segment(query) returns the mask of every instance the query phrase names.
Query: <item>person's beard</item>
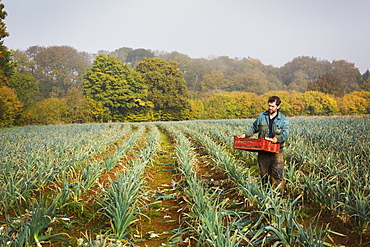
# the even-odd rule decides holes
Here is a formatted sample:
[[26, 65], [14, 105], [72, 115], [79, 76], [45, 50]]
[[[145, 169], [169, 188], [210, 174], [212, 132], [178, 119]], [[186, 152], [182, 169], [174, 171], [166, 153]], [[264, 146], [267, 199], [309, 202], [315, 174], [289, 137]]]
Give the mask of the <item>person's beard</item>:
[[276, 113], [277, 113], [278, 109], [276, 110], [269, 109], [268, 111], [270, 115], [272, 115]]

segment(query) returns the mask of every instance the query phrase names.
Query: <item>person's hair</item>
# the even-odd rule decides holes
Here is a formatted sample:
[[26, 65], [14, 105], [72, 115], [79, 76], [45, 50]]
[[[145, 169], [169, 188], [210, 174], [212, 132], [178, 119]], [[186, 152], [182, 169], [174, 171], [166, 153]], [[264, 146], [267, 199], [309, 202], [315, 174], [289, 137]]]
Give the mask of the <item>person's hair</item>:
[[281, 103], [281, 101], [279, 97], [277, 96], [272, 96], [268, 99], [268, 103], [271, 103], [276, 102], [276, 104], [278, 107]]

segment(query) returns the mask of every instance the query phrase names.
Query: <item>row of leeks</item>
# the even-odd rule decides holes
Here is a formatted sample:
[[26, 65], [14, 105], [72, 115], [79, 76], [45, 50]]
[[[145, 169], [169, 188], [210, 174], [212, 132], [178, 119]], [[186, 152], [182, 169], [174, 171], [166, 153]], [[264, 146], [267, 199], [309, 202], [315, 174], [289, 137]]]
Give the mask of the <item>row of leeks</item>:
[[111, 225], [111, 230], [106, 233], [102, 240], [90, 242], [86, 243], [90, 246], [122, 246], [129, 243], [132, 244], [133, 235], [133, 224], [138, 220], [138, 216], [143, 214], [141, 212], [144, 207], [148, 206], [147, 201], [148, 196], [145, 187], [145, 178], [143, 174], [146, 167], [153, 157], [157, 152], [159, 148], [159, 130], [153, 125], [149, 126], [150, 130], [146, 143], [140, 148], [139, 153], [136, 158], [129, 161], [124, 171], [120, 174], [116, 174], [117, 178], [116, 180], [111, 182], [107, 188], [103, 189], [102, 194], [98, 199], [104, 213], [110, 219]]
[[[60, 183], [62, 184], [61, 193], [68, 194], [72, 198], [73, 203], [78, 204], [82, 200], [82, 196], [92, 187], [98, 185], [98, 179], [102, 174], [103, 172], [107, 172], [115, 166], [120, 165], [120, 161], [124, 158], [136, 142], [141, 136], [145, 130], [144, 126], [140, 126], [136, 131], [130, 133], [125, 140], [115, 145], [115, 149], [113, 152], [105, 153], [103, 157], [93, 158], [82, 163], [78, 163], [71, 166], [67, 166], [66, 172], [61, 175]], [[121, 135], [117, 136], [117, 140], [121, 137], [122, 139], [122, 134], [127, 132], [123, 132]]]
[[[17, 210], [17, 207], [27, 202], [27, 198], [37, 191], [41, 191], [45, 186], [58, 180], [69, 169], [74, 169], [82, 165], [86, 166], [88, 159], [100, 153], [105, 152], [105, 148], [116, 139], [122, 136], [121, 126], [115, 125], [111, 128], [101, 125], [68, 125], [66, 126], [31, 126], [0, 131], [0, 135], [2, 140], [0, 144], [0, 157], [1, 161], [0, 172], [0, 205], [0, 212], [7, 212], [10, 210]], [[124, 133], [130, 129], [122, 129]]]
[[53, 239], [57, 239], [68, 242], [64, 237], [68, 234], [62, 233], [51, 233], [51, 230], [48, 225], [58, 220], [70, 220], [58, 214], [59, 208], [60, 206], [58, 202], [63, 195], [59, 194], [50, 201], [45, 198], [41, 198], [38, 200], [32, 200], [30, 203], [30, 209], [21, 215], [14, 217], [7, 216], [8, 222], [0, 227], [0, 246], [12, 246], [16, 247], [21, 246], [36, 246], [41, 247], [43, 242]]
[[308, 229], [304, 229], [302, 225], [298, 223], [297, 216], [301, 207], [297, 206], [300, 197], [293, 200], [287, 200], [282, 198], [270, 187], [262, 187], [250, 173], [242, 167], [239, 163], [230, 153], [223, 144], [217, 144], [213, 139], [206, 135], [200, 124], [189, 124], [189, 127], [179, 126], [180, 129], [191, 136], [204, 146], [212, 157], [214, 161], [221, 169], [238, 187], [250, 204], [251, 208], [255, 208], [254, 212], [245, 212], [245, 216], [237, 222], [241, 231], [248, 240], [249, 246], [258, 246], [266, 244], [285, 244], [289, 246], [324, 246], [327, 237], [330, 230], [325, 228], [319, 235], [315, 232], [321, 232], [316, 229], [317, 225], [313, 225]]
[[[59, 136], [58, 142], [60, 146], [55, 146], [54, 150], [63, 150], [63, 153], [53, 152], [49, 152], [50, 148], [45, 148], [46, 151], [42, 156], [41, 149], [35, 150], [35, 153], [30, 153], [30, 158], [37, 154], [41, 156], [39, 159], [21, 164], [27, 173], [23, 174], [14, 173], [14, 168], [11, 172], [5, 173], [4, 166], [1, 175], [7, 177], [6, 183], [11, 177], [15, 182], [27, 184], [25, 180], [32, 176], [40, 176], [40, 174], [46, 174], [45, 163], [50, 162], [54, 169], [59, 170], [52, 180], [50, 174], [47, 180], [45, 176], [39, 180], [33, 181], [35, 186], [21, 192], [19, 192], [22, 187], [17, 187], [10, 183], [4, 184], [14, 191], [10, 191], [5, 188], [2, 192], [6, 191], [7, 195], [11, 198], [11, 192], [23, 199], [18, 201], [6, 200], [3, 201], [4, 213], [12, 208], [14, 214], [20, 216], [12, 216], [6, 215], [7, 222], [2, 222], [0, 236], [0, 244], [12, 246], [30, 246], [35, 244], [39, 245], [44, 241], [52, 239], [61, 239], [67, 241], [62, 235], [67, 235], [63, 233], [52, 233], [48, 225], [58, 221], [70, 222], [71, 220], [68, 215], [62, 214], [77, 210], [75, 206], [79, 207], [79, 213], [83, 212], [83, 204], [87, 202], [81, 201], [83, 193], [93, 186], [97, 184], [97, 179], [105, 168], [102, 165], [107, 158], [111, 159], [113, 154], [106, 155], [107, 147], [116, 142], [130, 130], [130, 126], [115, 125], [114, 129], [106, 125], [107, 128], [90, 129], [85, 135], [78, 135], [78, 133], [85, 132], [80, 129], [75, 133], [80, 139], [74, 139], [69, 135], [62, 141]], [[80, 144], [76, 148], [77, 152], [83, 149], [96, 151], [92, 152], [84, 152], [85, 159], [81, 160], [82, 155], [79, 153], [78, 159], [74, 159], [73, 145], [76, 143]], [[122, 152], [113, 152], [115, 155], [116, 166], [118, 161], [124, 157], [124, 153]], [[53, 196], [44, 194], [42, 187], [47, 186], [52, 189]], [[141, 128], [136, 135], [136, 140], [142, 133], [145, 128]], [[124, 150], [120, 146], [125, 145], [122, 141], [115, 150]], [[12, 156], [6, 156], [5, 159], [9, 161], [13, 157], [13, 163], [16, 157]], [[98, 154], [102, 157], [99, 161], [94, 157]], [[77, 125], [73, 127], [88, 127], [81, 125]], [[30, 166], [35, 168], [33, 170], [26, 168]], [[49, 139], [53, 137], [49, 131]], [[68, 148], [63, 148], [63, 145], [68, 146]], [[15, 177], [19, 176], [19, 182]], [[98, 136], [100, 141], [95, 140]], [[44, 145], [50, 141], [46, 140]], [[23, 208], [28, 208], [24, 212]], [[5, 176], [8, 174], [12, 176]], [[5, 168], [9, 169], [6, 165]]]
[[339, 217], [345, 222], [350, 222], [359, 233], [369, 231], [370, 223], [370, 139], [368, 133], [369, 119], [363, 119], [309, 119], [293, 122], [293, 131], [291, 137], [290, 143], [287, 149], [287, 155], [292, 161], [292, 167], [287, 171], [287, 176], [292, 193], [299, 193], [304, 194], [306, 199], [318, 205], [324, 210], [334, 215]]
[[211, 188], [207, 188], [202, 180], [198, 178], [196, 170], [196, 158], [189, 141], [182, 133], [169, 125], [163, 124], [163, 128], [176, 140], [176, 155], [179, 167], [179, 169], [183, 175], [186, 182], [184, 190], [187, 199], [186, 200], [190, 207], [189, 218], [194, 220], [187, 223], [190, 225], [190, 229], [196, 232], [196, 236], [191, 237], [196, 241], [197, 246], [213, 246], [224, 247], [239, 246], [244, 239], [233, 227], [233, 224], [225, 224], [225, 222], [232, 217], [229, 217], [230, 212], [225, 208], [228, 201], [221, 198], [222, 191], [214, 190]]

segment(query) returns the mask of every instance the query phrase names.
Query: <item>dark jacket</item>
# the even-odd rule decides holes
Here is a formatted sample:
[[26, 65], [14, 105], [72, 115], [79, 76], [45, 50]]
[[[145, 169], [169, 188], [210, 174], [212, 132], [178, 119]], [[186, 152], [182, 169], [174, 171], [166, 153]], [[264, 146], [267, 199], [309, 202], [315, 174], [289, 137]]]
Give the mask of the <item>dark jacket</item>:
[[[250, 128], [244, 133], [246, 137], [250, 137], [254, 135], [252, 134], [258, 133], [258, 138], [264, 137], [268, 137], [269, 127], [269, 114], [267, 110], [266, 112], [259, 113], [259, 115]], [[273, 137], [276, 137], [278, 143], [281, 143], [281, 147], [285, 146], [284, 145], [284, 142], [288, 139], [289, 135], [289, 123], [287, 119], [284, 115], [279, 112], [275, 119], [273, 123], [272, 129], [273, 131]]]

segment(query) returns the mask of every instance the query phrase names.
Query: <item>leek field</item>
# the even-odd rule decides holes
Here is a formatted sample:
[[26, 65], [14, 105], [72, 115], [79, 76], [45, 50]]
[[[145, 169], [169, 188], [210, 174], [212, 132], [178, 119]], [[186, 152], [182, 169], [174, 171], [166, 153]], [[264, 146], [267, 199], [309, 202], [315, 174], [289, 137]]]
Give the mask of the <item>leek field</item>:
[[134, 123], [106, 123], [36, 126], [19, 127], [0, 130], [0, 246], [222, 246], [370, 246], [370, 118], [300, 118], [289, 118], [291, 130], [285, 149], [285, 193], [282, 198], [272, 187], [261, 186], [255, 152], [233, 149], [233, 136], [242, 134], [252, 123], [254, 119]]

